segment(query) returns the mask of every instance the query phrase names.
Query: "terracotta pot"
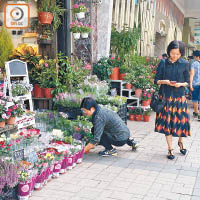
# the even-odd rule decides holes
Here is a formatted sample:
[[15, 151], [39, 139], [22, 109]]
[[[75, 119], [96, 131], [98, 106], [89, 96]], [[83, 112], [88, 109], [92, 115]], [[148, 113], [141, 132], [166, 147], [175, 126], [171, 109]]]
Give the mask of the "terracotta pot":
[[119, 80], [119, 67], [114, 67], [112, 70], [112, 74], [110, 75], [110, 79], [113, 80]]
[[40, 86], [39, 84], [35, 84], [34, 87], [34, 97], [39, 98], [43, 98], [44, 97], [43, 90]]
[[138, 88], [136, 89], [135, 90], [135, 96], [139, 98], [141, 97], [142, 93], [142, 89]]
[[124, 77], [127, 75], [124, 73], [120, 73], [119, 78], [120, 80], [124, 80]]
[[133, 114], [129, 114], [129, 120], [134, 121], [135, 119], [135, 115]]
[[1, 121], [0, 124], [0, 128], [4, 128], [5, 126], [5, 121]]
[[151, 100], [149, 99], [147, 100], [143, 100], [142, 102], [142, 106], [144, 106], [145, 107], [150, 105]]
[[16, 120], [16, 117], [10, 117], [7, 121], [6, 123], [9, 125], [14, 125]]
[[39, 15], [39, 20], [41, 24], [51, 24], [53, 19], [53, 14], [49, 12], [40, 12]]
[[52, 99], [52, 93], [51, 93], [53, 89], [54, 88], [44, 88], [44, 93], [46, 98], [51, 99]]
[[132, 89], [132, 85], [128, 83], [126, 85], [126, 89]]
[[135, 121], [142, 121], [142, 115], [135, 115]]
[[150, 120], [150, 115], [145, 115], [143, 116], [144, 122], [149, 122]]

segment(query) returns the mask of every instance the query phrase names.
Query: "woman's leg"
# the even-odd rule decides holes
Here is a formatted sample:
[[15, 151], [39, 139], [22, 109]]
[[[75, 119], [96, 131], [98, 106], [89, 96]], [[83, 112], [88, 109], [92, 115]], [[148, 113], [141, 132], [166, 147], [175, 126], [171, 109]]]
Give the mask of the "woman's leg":
[[167, 137], [166, 135], [166, 139], [168, 146], [168, 150], [172, 150], [173, 149], [172, 144], [172, 135], [168, 135]]
[[178, 143], [183, 143], [183, 138], [181, 137], [179, 137]]

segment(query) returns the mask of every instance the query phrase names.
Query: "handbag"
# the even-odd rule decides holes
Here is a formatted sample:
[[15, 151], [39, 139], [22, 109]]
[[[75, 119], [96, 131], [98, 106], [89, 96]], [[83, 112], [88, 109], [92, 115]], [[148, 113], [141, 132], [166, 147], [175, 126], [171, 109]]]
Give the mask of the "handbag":
[[[166, 102], [165, 95], [163, 91], [163, 87], [161, 84], [161, 88], [160, 90], [161, 94], [157, 92], [154, 92], [152, 96], [152, 100], [151, 101], [150, 106], [154, 112], [159, 113], [157, 112], [161, 112], [166, 104]], [[164, 73], [163, 73], [165, 76], [165, 63], [164, 66]]]
[[152, 97], [152, 99], [150, 105], [150, 106], [154, 112], [159, 113], [157, 112], [161, 112], [166, 104], [166, 102], [165, 97], [160, 95], [159, 93], [155, 92]]

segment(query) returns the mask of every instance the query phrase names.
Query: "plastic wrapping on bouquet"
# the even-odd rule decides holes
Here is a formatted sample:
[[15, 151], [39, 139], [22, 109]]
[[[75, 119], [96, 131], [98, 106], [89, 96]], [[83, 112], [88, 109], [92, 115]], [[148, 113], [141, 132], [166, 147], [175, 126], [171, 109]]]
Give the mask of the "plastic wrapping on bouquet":
[[65, 156], [64, 159], [62, 161], [61, 167], [60, 174], [62, 174], [66, 173], [67, 163], [67, 159]]
[[34, 189], [37, 190], [38, 190], [42, 189], [44, 180], [44, 179], [43, 175], [44, 177], [43, 171], [42, 173], [37, 175], [36, 177]]
[[79, 157], [77, 161], [77, 165], [78, 164], [82, 163], [84, 151], [84, 148], [82, 148], [82, 149], [79, 153]]
[[30, 193], [31, 189], [32, 180], [28, 180], [30, 181], [20, 182], [18, 184], [18, 199], [21, 200], [28, 200], [29, 198]]
[[57, 161], [54, 165], [53, 174], [53, 178], [55, 178], [59, 177], [59, 175], [61, 167], [62, 161]]
[[68, 170], [72, 169], [73, 163], [73, 159], [74, 161], [73, 156], [74, 155], [71, 155], [65, 158], [67, 158], [67, 168]]

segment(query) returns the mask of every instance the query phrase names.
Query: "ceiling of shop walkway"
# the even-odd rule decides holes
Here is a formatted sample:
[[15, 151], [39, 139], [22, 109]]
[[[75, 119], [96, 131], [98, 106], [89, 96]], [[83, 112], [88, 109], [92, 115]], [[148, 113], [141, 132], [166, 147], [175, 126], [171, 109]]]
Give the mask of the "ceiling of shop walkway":
[[196, 18], [200, 19], [200, 0], [177, 0], [177, 1], [180, 5], [184, 6], [185, 13], [185, 17], [189, 17]]

